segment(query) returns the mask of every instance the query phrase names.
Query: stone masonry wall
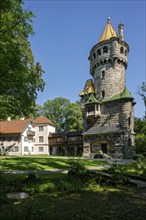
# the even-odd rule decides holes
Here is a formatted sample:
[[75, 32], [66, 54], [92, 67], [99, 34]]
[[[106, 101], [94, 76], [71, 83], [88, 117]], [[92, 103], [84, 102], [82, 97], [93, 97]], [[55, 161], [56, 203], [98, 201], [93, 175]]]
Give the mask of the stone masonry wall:
[[123, 133], [118, 136], [115, 134], [111, 135], [111, 134], [98, 135], [93, 137], [88, 137], [90, 144], [90, 154], [97, 150], [100, 150], [101, 144], [102, 143], [106, 142], [109, 150], [108, 150], [111, 154], [113, 150], [115, 155], [116, 153], [116, 157], [118, 157], [118, 155], [122, 155], [129, 157], [134, 154], [134, 152], [135, 138], [133, 133], [134, 131], [134, 113], [133, 100], [129, 99], [124, 99], [120, 100], [117, 100], [109, 102], [102, 103], [101, 108], [101, 113], [100, 117], [94, 118], [95, 117], [87, 118], [86, 117], [86, 122], [87, 126], [85, 130], [89, 129], [90, 122], [91, 124], [90, 128], [91, 127], [96, 124], [98, 126], [119, 125], [123, 131]]
[[[91, 50], [89, 59], [90, 61], [90, 72], [94, 79], [95, 92], [97, 97], [98, 98], [105, 99], [113, 96], [123, 91], [125, 87], [125, 70], [127, 67], [128, 62], [127, 57], [128, 49], [129, 51], [128, 45], [122, 42], [118, 42], [115, 38], [106, 42], [99, 44], [95, 45]], [[104, 91], [104, 97], [102, 97], [102, 91]], [[106, 53], [104, 50], [105, 46], [107, 49]], [[104, 70], [104, 78], [102, 74]], [[100, 51], [100, 55], [98, 54], [99, 52], [97, 51]]]

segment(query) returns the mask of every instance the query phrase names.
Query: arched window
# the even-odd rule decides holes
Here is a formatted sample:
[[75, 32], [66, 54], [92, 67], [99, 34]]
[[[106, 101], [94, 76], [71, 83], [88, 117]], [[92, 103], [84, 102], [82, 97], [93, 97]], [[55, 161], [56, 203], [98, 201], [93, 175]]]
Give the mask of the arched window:
[[28, 147], [26, 145], [24, 148], [24, 152], [28, 152]]
[[102, 98], [106, 97], [105, 96], [105, 91], [102, 91], [101, 94]]
[[108, 59], [108, 63], [110, 63], [111, 65], [112, 61], [111, 59], [110, 59]]
[[119, 65], [121, 63], [122, 62], [118, 59], [117, 61]]
[[101, 74], [101, 78], [104, 79], [105, 77], [105, 71], [102, 71]]
[[108, 48], [109, 47], [105, 46], [103, 48], [103, 53], [108, 53]]
[[19, 147], [18, 146], [14, 146], [14, 152], [18, 152], [19, 151]]
[[123, 54], [124, 52], [124, 48], [122, 46], [120, 49], [120, 53]]
[[99, 48], [97, 51], [97, 56], [101, 55], [101, 50]]
[[10, 152], [18, 152], [19, 151], [19, 147], [17, 146], [12, 146], [14, 147], [10, 148]]
[[96, 57], [95, 51], [93, 54], [93, 59], [97, 58]]

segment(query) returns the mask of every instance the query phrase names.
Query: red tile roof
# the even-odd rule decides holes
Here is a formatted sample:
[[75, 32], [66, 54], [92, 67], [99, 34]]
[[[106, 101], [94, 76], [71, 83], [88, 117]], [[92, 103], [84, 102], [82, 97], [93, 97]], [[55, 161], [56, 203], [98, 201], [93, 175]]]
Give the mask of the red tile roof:
[[0, 134], [7, 134], [5, 133], [9, 134], [16, 133], [21, 133], [25, 127], [29, 124], [30, 121], [31, 123], [31, 120], [29, 119], [25, 120], [18, 120], [4, 121], [0, 121]]
[[34, 120], [34, 123], [37, 124], [47, 124], [55, 126], [55, 123], [54, 123], [50, 120], [44, 116], [40, 116]]

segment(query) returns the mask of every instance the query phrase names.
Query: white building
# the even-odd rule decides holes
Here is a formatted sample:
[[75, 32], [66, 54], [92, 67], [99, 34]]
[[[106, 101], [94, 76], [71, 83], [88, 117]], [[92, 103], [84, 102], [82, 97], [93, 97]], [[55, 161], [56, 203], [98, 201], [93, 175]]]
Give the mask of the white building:
[[56, 127], [54, 123], [45, 117], [41, 116], [34, 120], [33, 119], [21, 120], [13, 120], [1, 121], [0, 124], [0, 146], [1, 154], [5, 149], [9, 149], [8, 152], [9, 155], [37, 155], [41, 154], [48, 155], [49, 153], [49, 148], [48, 137], [50, 132], [55, 134], [55, 131]]

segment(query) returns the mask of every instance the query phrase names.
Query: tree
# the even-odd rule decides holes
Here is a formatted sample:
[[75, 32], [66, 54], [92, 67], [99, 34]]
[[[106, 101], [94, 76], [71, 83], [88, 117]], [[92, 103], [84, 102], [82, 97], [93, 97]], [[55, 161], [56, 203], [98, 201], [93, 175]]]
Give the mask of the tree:
[[83, 129], [82, 113], [81, 109], [78, 104], [72, 103], [70, 103], [67, 108], [66, 111], [66, 118], [64, 126], [66, 131], [69, 132], [75, 132], [82, 131]]
[[146, 157], [146, 122], [145, 118], [141, 119], [142, 118], [135, 118], [135, 124], [136, 140], [136, 153], [139, 154], [144, 154]]
[[44, 103], [43, 108], [44, 113], [43, 114], [51, 120], [54, 121], [57, 126], [57, 132], [63, 132], [64, 130], [65, 123], [66, 119], [65, 116], [66, 118], [66, 110], [68, 106], [70, 103], [69, 99], [64, 98], [60, 97], [59, 97], [57, 98], [56, 98], [52, 100], [48, 100], [48, 101]]
[[144, 81], [139, 89], [138, 93], [142, 98], [144, 102], [145, 108], [145, 118], [146, 116], [146, 84]]
[[35, 101], [37, 97], [37, 91], [43, 91], [45, 83], [42, 77], [43, 71], [41, 65], [37, 62], [35, 63], [33, 55], [30, 47], [30, 43], [28, 39], [29, 35], [33, 35], [33, 29], [31, 23], [34, 16], [32, 12], [27, 10], [23, 10], [22, 6], [23, 4], [22, 0], [6, 0], [1, 2], [0, 7], [0, 80], [1, 84], [0, 89], [0, 119], [4, 119], [9, 116], [13, 117], [18, 116], [28, 116], [34, 111], [35, 105]]
[[[49, 101], [45, 102], [41, 109], [41, 114], [46, 116], [48, 118], [56, 123], [57, 127], [57, 132], [66, 132], [81, 131], [82, 129], [82, 114], [81, 109], [79, 104], [71, 103], [70, 104], [70, 100], [62, 97], [59, 97], [52, 100], [47, 100]], [[38, 111], [39, 113], [40, 105], [39, 107]]]

